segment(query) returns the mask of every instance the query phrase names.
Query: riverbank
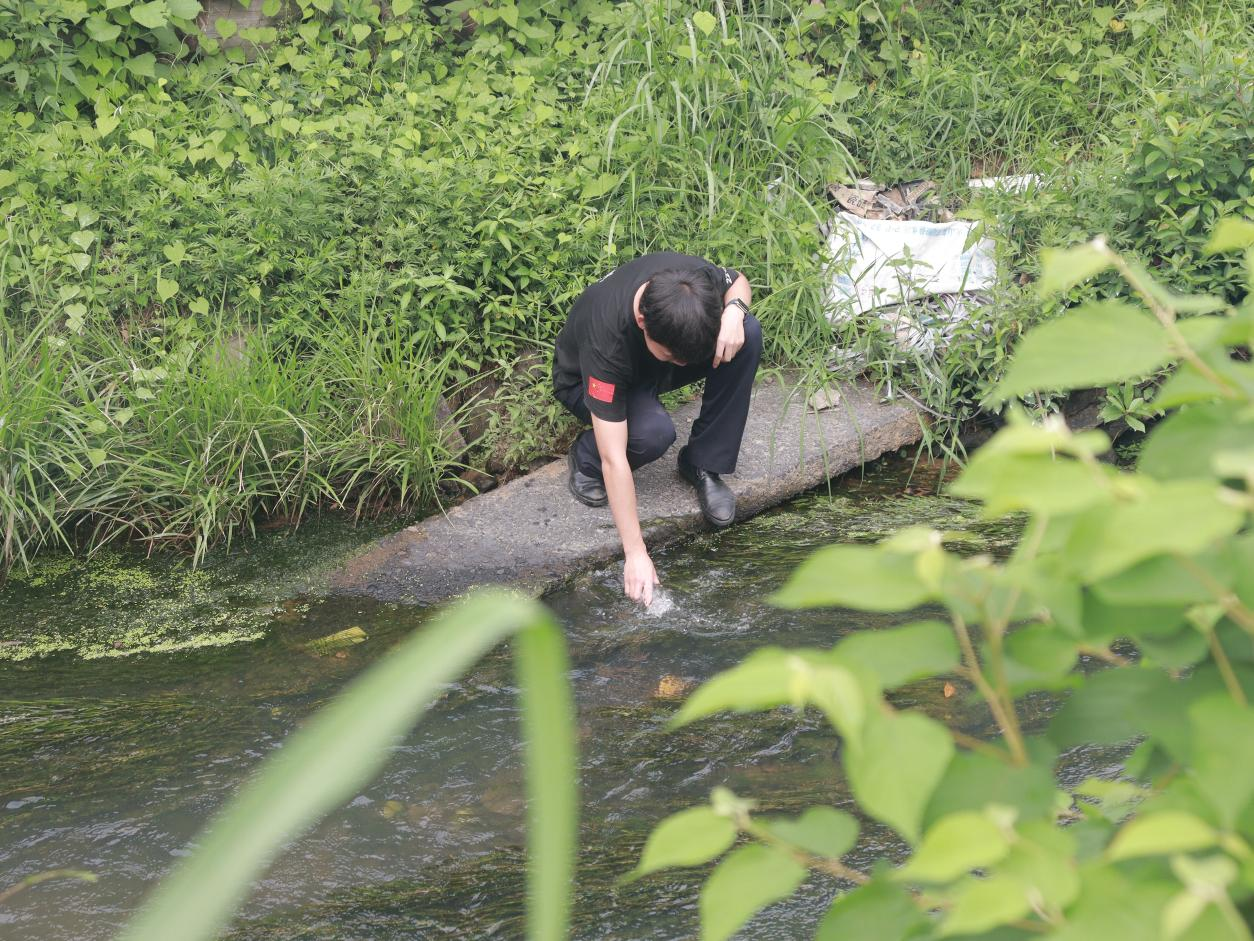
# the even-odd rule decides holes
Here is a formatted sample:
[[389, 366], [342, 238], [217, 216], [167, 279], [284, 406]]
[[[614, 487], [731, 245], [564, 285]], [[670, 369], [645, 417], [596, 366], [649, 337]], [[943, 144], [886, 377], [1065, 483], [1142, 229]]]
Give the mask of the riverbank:
[[[194, 556], [322, 507], [435, 509], [468, 464], [500, 480], [558, 452], [569, 427], [547, 393], [546, 352], [575, 295], [609, 268], [641, 252], [674, 247], [739, 267], [752, 281], [770, 363], [804, 369], [813, 387], [857, 372], [906, 390], [933, 416], [932, 432], [945, 444], [977, 413], [1024, 327], [1052, 314], [1028, 291], [1039, 247], [1102, 231], [1181, 290], [1244, 291], [1231, 259], [1198, 260], [1197, 246], [1219, 212], [1240, 209], [1250, 144], [1249, 12], [1223, 0], [1087, 8], [1023, 3], [877, 4], [875, 18], [829, 5], [760, 4], [719, 16], [681, 4], [548, 6], [467, 23], [418, 6], [385, 20], [317, 13], [278, 29], [267, 53], [250, 60], [189, 42], [188, 24], [89, 23], [40, 24], [9, 53], [31, 84], [0, 84], [0, 298], [5, 314], [0, 339], [0, 573], [67, 544], [84, 552], [125, 539]], [[992, 299], [935, 351], [903, 350], [873, 317], [830, 322], [820, 225], [835, 212], [825, 187], [865, 176], [884, 182], [933, 178], [941, 205], [983, 221], [1000, 246], [1001, 279]], [[1036, 172], [1042, 183], [1028, 194], [966, 193], [969, 176]], [[89, 58], [90, 88], [47, 82], [48, 49]], [[1136, 394], [1113, 397], [1110, 414], [1142, 420]], [[447, 435], [441, 393], [469, 450]]]

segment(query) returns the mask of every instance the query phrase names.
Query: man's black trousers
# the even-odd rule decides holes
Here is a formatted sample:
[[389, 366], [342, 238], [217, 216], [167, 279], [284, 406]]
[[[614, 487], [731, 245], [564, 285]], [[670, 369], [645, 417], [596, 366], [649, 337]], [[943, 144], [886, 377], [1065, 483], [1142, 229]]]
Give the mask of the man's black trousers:
[[[626, 392], [627, 423], [628, 427], [627, 458], [633, 470], [660, 458], [676, 440], [676, 428], [658, 398], [661, 393], [684, 387], [704, 378], [705, 385], [700, 412], [691, 429], [686, 458], [693, 466], [718, 474], [734, 473], [748, 414], [752, 387], [762, 351], [761, 326], [753, 315], [746, 315], [744, 322], [745, 344], [733, 359], [714, 368], [709, 362], [669, 368], [652, 384], [628, 388]], [[600, 457], [592, 430], [587, 428], [575, 442], [575, 459], [581, 473], [602, 478]], [[559, 401], [578, 418], [590, 424], [591, 418], [583, 399], [583, 384], [555, 393]]]

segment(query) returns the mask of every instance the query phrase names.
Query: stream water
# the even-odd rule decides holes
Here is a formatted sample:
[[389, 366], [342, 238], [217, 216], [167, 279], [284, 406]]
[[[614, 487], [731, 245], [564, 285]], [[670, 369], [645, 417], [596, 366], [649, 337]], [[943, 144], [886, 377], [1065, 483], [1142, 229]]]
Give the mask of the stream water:
[[[421, 610], [335, 598], [277, 605], [274, 571], [297, 572], [308, 562], [287, 546], [280, 565], [267, 566], [265, 552], [217, 583], [220, 608], [243, 613], [251, 640], [184, 651], [89, 659], [67, 653], [0, 663], [0, 890], [31, 874], [61, 868], [91, 870], [98, 881], [52, 880], [24, 890], [0, 906], [0, 936], [15, 941], [92, 941], [109, 937], [258, 762], [353, 675], [428, 616]], [[618, 888], [614, 881], [633, 866], [648, 830], [669, 812], [703, 801], [717, 784], [756, 798], [767, 811], [796, 812], [815, 803], [849, 804], [836, 758], [837, 738], [814, 716], [784, 712], [709, 721], [675, 733], [662, 730], [686, 689], [764, 644], [829, 645], [848, 632], [902, 619], [846, 612], [783, 612], [761, 602], [811, 550], [831, 542], [871, 540], [905, 523], [972, 531], [985, 551], [999, 552], [1014, 540], [1013, 528], [980, 523], [956, 500], [903, 494], [906, 467], [890, 463], [722, 533], [700, 537], [655, 558], [671, 607], [646, 613], [622, 598], [618, 566], [584, 576], [546, 599], [567, 628], [579, 715], [583, 810], [575, 921], [576, 938], [674, 941], [696, 937], [696, 895], [705, 871], [677, 872]], [[256, 888], [231, 931], [235, 939], [366, 941], [483, 937], [521, 938], [523, 909], [522, 790], [517, 716], [509, 660], [498, 651], [452, 687], [422, 725], [401, 742], [381, 777], [287, 850]], [[760, 914], [748, 936], [759, 939], [805, 938], [840, 886], [814, 877], [795, 898]], [[904, 691], [899, 700], [976, 734], [988, 735], [987, 718], [931, 680]], [[58, 602], [71, 620], [77, 603], [66, 592], [28, 583], [11, 585], [0, 598], [0, 617], [56, 620]], [[855, 853], [865, 861], [897, 850], [892, 834], [869, 824]], [[367, 635], [362, 643], [315, 655], [306, 641], [356, 626]], [[160, 577], [134, 605], [133, 617], [149, 616], [163, 599]], [[1092, 774], [1118, 759], [1096, 751], [1070, 759]], [[80, 651], [118, 652], [97, 638]], [[232, 618], [214, 615], [214, 625], [229, 632]]]

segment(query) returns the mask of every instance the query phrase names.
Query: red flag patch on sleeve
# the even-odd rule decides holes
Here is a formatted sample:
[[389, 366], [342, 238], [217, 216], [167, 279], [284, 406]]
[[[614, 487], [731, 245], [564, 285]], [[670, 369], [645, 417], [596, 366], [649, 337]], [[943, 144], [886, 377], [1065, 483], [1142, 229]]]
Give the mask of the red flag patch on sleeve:
[[590, 377], [588, 381], [588, 395], [592, 398], [605, 403], [612, 403], [614, 398], [615, 388], [614, 384], [605, 382], [594, 377]]

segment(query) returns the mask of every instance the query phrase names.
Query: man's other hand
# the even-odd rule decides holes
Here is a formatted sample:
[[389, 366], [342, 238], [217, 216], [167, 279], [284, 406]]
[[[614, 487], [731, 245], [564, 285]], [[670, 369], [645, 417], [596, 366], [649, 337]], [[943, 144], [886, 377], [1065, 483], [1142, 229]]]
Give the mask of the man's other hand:
[[730, 306], [723, 313], [713, 361], [713, 367], [717, 367], [722, 363], [727, 362], [734, 358], [743, 346], [745, 341], [744, 326], [744, 314], [738, 307]]
[[642, 603], [647, 607], [652, 603], [654, 588], [659, 582], [654, 566], [646, 551], [627, 555], [624, 564], [624, 587], [626, 595], [633, 600]]

